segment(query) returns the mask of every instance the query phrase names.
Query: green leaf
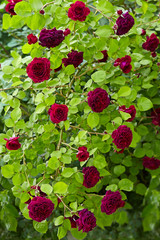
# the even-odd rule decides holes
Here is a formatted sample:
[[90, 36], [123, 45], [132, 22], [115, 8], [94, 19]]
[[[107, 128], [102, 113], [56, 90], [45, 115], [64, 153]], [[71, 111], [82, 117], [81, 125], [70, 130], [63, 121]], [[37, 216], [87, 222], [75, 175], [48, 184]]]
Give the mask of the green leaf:
[[96, 82], [101, 82], [105, 80], [106, 78], [106, 72], [102, 70], [98, 70], [100, 71], [97, 71], [91, 75], [91, 78]]
[[138, 101], [137, 105], [139, 110], [142, 111], [146, 111], [152, 108], [153, 106], [152, 102], [150, 101], [151, 100], [145, 97], [142, 97], [138, 99]]
[[84, 239], [87, 235], [88, 234], [81, 231], [83, 230], [80, 231], [79, 232], [77, 228], [72, 228], [71, 231], [72, 236], [77, 239], [79, 240]]
[[40, 1], [42, 0], [29, 0], [31, 6], [33, 10], [37, 11], [41, 9], [43, 5], [44, 4]]
[[84, 180], [83, 174], [79, 172], [76, 172], [78, 173], [74, 173], [76, 174], [74, 175], [77, 182], [81, 183], [82, 184]]
[[94, 113], [96, 112], [92, 113], [89, 113], [87, 120], [88, 125], [92, 128], [96, 127], [99, 123], [99, 117], [98, 113]]
[[14, 169], [13, 165], [8, 165], [10, 164], [3, 166], [1, 168], [2, 175], [6, 178], [11, 178], [12, 177], [14, 173]]
[[133, 182], [128, 179], [123, 178], [125, 179], [120, 180], [118, 185], [119, 185], [120, 190], [128, 191], [132, 191], [133, 189]]
[[45, 219], [44, 221], [40, 222], [33, 221], [33, 225], [35, 230], [41, 233], [46, 233], [48, 229], [48, 223]]
[[107, 163], [104, 156], [102, 155], [97, 155], [94, 159], [93, 161], [93, 165], [98, 169], [103, 169], [106, 165], [107, 167]]
[[72, 98], [71, 102], [70, 100], [70, 105], [72, 106], [76, 106], [77, 105], [81, 102], [81, 98]]
[[51, 157], [49, 160], [48, 165], [51, 169], [56, 170], [58, 168], [59, 168], [60, 165], [60, 161], [56, 158], [58, 157], [53, 156], [55, 157]]
[[96, 30], [95, 34], [99, 36], [100, 37], [108, 38], [113, 32], [113, 29], [108, 25], [103, 25], [105, 26], [101, 26]]
[[20, 185], [24, 182], [24, 178], [22, 174], [21, 173], [17, 173], [13, 176], [12, 181], [14, 185]]
[[67, 231], [64, 227], [60, 226], [58, 229], [58, 235], [57, 233], [58, 239], [61, 239], [65, 237], [67, 233]]
[[23, 45], [22, 47], [22, 51], [25, 55], [26, 54], [30, 53], [33, 47], [33, 46], [34, 45], [30, 44], [27, 43]]
[[131, 88], [127, 86], [124, 86], [123, 88], [122, 86], [118, 92], [118, 96], [121, 97], [129, 96], [131, 93]]
[[28, 2], [22, 1], [23, 2], [16, 3], [15, 8], [14, 6], [14, 11], [15, 11], [17, 15], [24, 17], [30, 16], [32, 14], [32, 10], [31, 6]]
[[8, 127], [13, 127], [14, 125], [14, 121], [13, 120], [9, 118], [10, 119], [6, 119], [5, 121], [5, 125]]
[[72, 75], [75, 71], [75, 69], [73, 65], [67, 65], [69, 66], [65, 67], [65, 71], [67, 75]]
[[43, 112], [44, 111], [46, 107], [44, 103], [39, 103], [41, 104], [37, 105], [35, 112], [39, 114]]
[[72, 176], [75, 171], [73, 170], [75, 169], [69, 168], [65, 168], [62, 173], [62, 176], [66, 178], [68, 178]]
[[118, 165], [114, 167], [114, 173], [118, 176], [119, 176], [123, 173], [125, 172], [125, 167], [120, 165]]
[[8, 29], [10, 26], [11, 18], [9, 14], [3, 14], [3, 29]]
[[145, 195], [145, 193], [147, 189], [147, 188], [144, 184], [140, 183], [138, 185], [137, 183], [136, 189], [136, 193], [141, 195]]
[[68, 185], [66, 183], [62, 182], [58, 182], [53, 186], [54, 192], [55, 193], [62, 194], [66, 194], [68, 187]]
[[129, 120], [127, 119], [131, 118], [131, 115], [128, 113], [121, 111], [119, 111], [121, 115], [123, 120]]
[[42, 192], [44, 192], [48, 195], [50, 195], [52, 193], [53, 189], [53, 187], [49, 184], [42, 184], [41, 187], [40, 187]]
[[9, 75], [14, 71], [14, 68], [11, 66], [7, 66], [3, 67], [2, 71], [6, 74]]
[[21, 117], [22, 113], [20, 108], [18, 107], [14, 109], [11, 113], [11, 117], [13, 120], [14, 121], [18, 121]]
[[64, 220], [64, 216], [60, 216], [56, 218], [54, 222], [55, 226], [58, 226], [62, 224]]
[[17, 219], [14, 217], [10, 215], [9, 214], [9, 218], [7, 214], [7, 217], [5, 219], [5, 225], [8, 231], [12, 231], [16, 232], [17, 231], [17, 227], [18, 223], [17, 225]]

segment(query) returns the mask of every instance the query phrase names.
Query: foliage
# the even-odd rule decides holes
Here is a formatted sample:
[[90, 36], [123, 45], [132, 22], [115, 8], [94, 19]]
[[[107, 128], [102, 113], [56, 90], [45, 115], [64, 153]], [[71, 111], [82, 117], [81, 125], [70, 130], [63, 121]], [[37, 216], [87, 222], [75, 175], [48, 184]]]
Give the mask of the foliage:
[[[148, 37], [153, 33], [159, 34], [158, 1], [127, 0], [102, 1], [84, 1], [91, 11], [84, 22], [70, 20], [66, 14], [72, 1], [59, 0], [45, 6], [45, 15], [38, 13], [49, 0], [27, 0], [16, 4], [15, 10], [17, 15], [11, 16], [3, 10], [8, 1], [2, 1], [0, 5], [0, 13], [3, 17], [0, 42], [1, 69], [0, 96], [1, 100], [0, 109], [0, 127], [1, 131], [0, 138], [1, 171], [0, 176], [0, 220], [1, 239], [54, 239], [59, 238], [70, 239], [70, 233], [77, 239], [96, 239], [99, 233], [99, 239], [159, 239], [159, 226], [159, 207], [160, 191], [159, 187], [160, 169], [152, 170], [144, 169], [142, 162], [143, 156], [154, 157], [160, 160], [160, 138], [159, 127], [152, 124], [150, 116], [152, 111], [160, 106], [159, 93], [159, 68], [158, 64], [160, 55], [158, 50], [155, 58], [147, 51], [142, 48], [142, 43], [146, 41], [146, 36], [141, 35], [141, 29], [145, 29]], [[47, 196], [55, 205], [55, 209], [47, 221], [39, 223], [30, 219], [26, 202], [30, 197], [28, 193], [32, 185], [38, 185]], [[59, 46], [50, 49], [43, 47], [37, 43], [31, 45], [27, 44], [27, 35], [32, 33], [38, 37], [40, 32], [44, 28], [51, 29], [55, 27], [62, 30], [69, 28], [71, 32]], [[71, 216], [72, 212], [77, 213], [85, 207], [94, 213], [97, 221], [97, 227], [87, 235], [76, 229], [72, 229], [69, 220], [63, 218]], [[26, 67], [36, 57], [48, 58], [51, 63], [51, 75], [50, 79], [41, 83], [35, 83], [27, 76]], [[107, 190], [116, 191], [121, 191], [122, 198], [126, 203], [124, 207], [109, 216], [101, 212], [101, 200]], [[87, 93], [97, 88], [102, 88], [106, 90], [111, 100], [110, 105], [100, 113], [93, 112], [87, 102]], [[114, 143], [110, 134], [121, 125], [126, 125], [132, 130], [133, 138], [131, 145], [120, 154]], [[118, 17], [116, 12], [119, 8], [123, 11], [129, 10], [135, 21], [134, 25], [127, 34], [118, 37], [114, 32], [113, 27]], [[84, 166], [96, 166], [102, 179], [92, 188], [84, 188], [82, 170]], [[48, 110], [54, 103], [67, 105], [69, 109], [67, 120], [56, 124], [50, 121]], [[72, 49], [83, 52], [84, 62], [76, 69], [72, 64], [55, 73], [53, 69], [59, 68], [63, 60]], [[126, 55], [131, 56], [132, 69], [130, 73], [124, 74], [120, 68], [113, 65], [114, 61]], [[20, 149], [13, 151], [6, 150], [4, 138], [9, 138], [14, 136], [20, 136], [19, 141], [22, 145]], [[134, 105], [136, 109], [136, 118], [131, 122], [125, 121], [131, 116], [126, 113], [119, 112], [118, 108], [123, 105]], [[76, 155], [80, 146], [86, 146], [90, 156], [87, 161], [79, 163]], [[97, 62], [104, 57], [101, 52], [106, 49], [109, 56], [107, 62]], [[58, 197], [62, 200], [58, 205]], [[36, 195], [33, 189], [31, 194]]]

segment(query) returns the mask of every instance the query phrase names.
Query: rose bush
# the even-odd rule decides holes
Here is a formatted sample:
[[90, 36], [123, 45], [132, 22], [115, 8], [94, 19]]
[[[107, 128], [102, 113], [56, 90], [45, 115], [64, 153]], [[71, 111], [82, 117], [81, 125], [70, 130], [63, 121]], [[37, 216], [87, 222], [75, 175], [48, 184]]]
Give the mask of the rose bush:
[[[30, 0], [26, 1], [11, 1], [15, 15], [4, 13], [2, 35], [16, 36], [6, 48], [0, 41], [2, 57], [0, 61], [1, 67], [1, 87], [0, 91], [1, 103], [1, 132], [0, 137], [1, 143], [0, 150], [1, 158], [0, 189], [0, 198], [2, 202], [0, 209], [0, 215], [5, 227], [12, 232], [32, 224], [34, 229], [42, 234], [47, 239], [50, 233], [51, 239], [55, 230], [59, 239], [65, 238], [70, 233], [77, 239], [91, 239], [97, 237], [96, 231], [103, 232], [111, 230], [116, 226], [116, 234], [106, 235], [102, 239], [108, 239], [113, 237], [136, 239], [134, 235], [143, 230], [148, 233], [158, 226], [159, 200], [160, 195], [158, 186], [160, 170], [159, 165], [160, 158], [159, 107], [159, 84], [158, 73], [159, 69], [158, 4], [151, 1], [121, 2], [99, 0], [90, 2], [84, 1], [69, 2], [65, 1]], [[23, 239], [27, 237], [35, 240], [35, 232], [32, 228], [30, 235], [24, 234]], [[140, 227], [131, 233], [130, 229], [136, 229], [137, 224], [132, 224], [135, 218]], [[26, 37], [30, 36], [37, 36], [38, 42], [31, 38]], [[3, 10], [7, 3], [4, 1]], [[125, 231], [119, 232], [124, 227]]]

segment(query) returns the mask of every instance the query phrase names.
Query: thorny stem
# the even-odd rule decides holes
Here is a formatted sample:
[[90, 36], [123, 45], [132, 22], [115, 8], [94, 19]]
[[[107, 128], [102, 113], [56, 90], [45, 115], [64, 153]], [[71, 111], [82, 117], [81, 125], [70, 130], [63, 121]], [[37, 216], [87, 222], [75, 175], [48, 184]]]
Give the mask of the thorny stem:
[[93, 6], [89, 4], [86, 4], [87, 6], [93, 9], [97, 12], [98, 12], [108, 19], [108, 20], [112, 21], [110, 17], [106, 16], [103, 12]]
[[42, 10], [48, 6], [49, 5], [55, 3], [55, 1], [54, 1], [47, 3], [44, 5], [43, 6], [41, 9]]
[[44, 172], [43, 178], [38, 182], [40, 183], [36, 184], [37, 188], [39, 186], [41, 182], [45, 180], [45, 174]]
[[71, 213], [73, 212], [64, 202], [61, 197], [57, 194], [55, 194], [61, 201], [63, 203], [64, 207], [68, 209]]
[[74, 150], [78, 151], [78, 149], [72, 147], [68, 144], [63, 142], [60, 143], [64, 145], [65, 145]]
[[[94, 132], [88, 132], [87, 130], [88, 135], [89, 134], [102, 135], [106, 135], [106, 133], [102, 133]], [[80, 130], [86, 131], [85, 129], [75, 126], [70, 125], [71, 128], [76, 128]]]

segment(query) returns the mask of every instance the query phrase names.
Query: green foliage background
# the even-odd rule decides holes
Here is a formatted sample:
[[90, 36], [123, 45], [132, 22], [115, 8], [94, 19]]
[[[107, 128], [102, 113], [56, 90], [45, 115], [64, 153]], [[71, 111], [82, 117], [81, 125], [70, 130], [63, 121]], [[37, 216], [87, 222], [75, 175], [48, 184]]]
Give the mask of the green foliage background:
[[[141, 47], [147, 36], [141, 36], [141, 29], [145, 28], [149, 37], [154, 31], [158, 36], [160, 31], [158, 15], [160, 2], [151, 0], [123, 1], [89, 1], [89, 4], [99, 10], [96, 14], [93, 7], [85, 22], [74, 22], [67, 17], [67, 10], [72, 2], [59, 0], [45, 8], [45, 15], [40, 15], [39, 10], [48, 0], [30, 0], [19, 3], [16, 8], [17, 15], [11, 17], [3, 10], [8, 1], [1, 1], [0, 6], [0, 15], [3, 19], [0, 35], [0, 61], [1, 65], [0, 78], [0, 96], [1, 100], [0, 109], [0, 144], [1, 165], [0, 182], [0, 239], [57, 239], [57, 230], [59, 238], [72, 239], [70, 235], [65, 236], [70, 227], [69, 221], [63, 221], [64, 207], [61, 202], [53, 212], [46, 226], [46, 222], [37, 225], [32, 223], [28, 215], [27, 206], [24, 202], [30, 197], [27, 193], [31, 186], [37, 184], [43, 180], [40, 185], [44, 188], [50, 199], [57, 205], [56, 193], [63, 196], [65, 204], [75, 211], [85, 208], [93, 211], [97, 219], [97, 227], [87, 235], [72, 229], [72, 235], [78, 239], [138, 240], [142, 239], [155, 240], [160, 238], [159, 226], [160, 178], [160, 169], [151, 171], [143, 168], [141, 159], [145, 156], [160, 158], [160, 137], [159, 128], [151, 124], [150, 114], [153, 108], [157, 108], [160, 104], [159, 91], [159, 69], [156, 63], [160, 61], [158, 52], [156, 58], [152, 58], [149, 53]], [[57, 73], [51, 72], [51, 79], [39, 84], [33, 84], [32, 80], [27, 77], [26, 67], [33, 57], [45, 57], [51, 60], [51, 69], [59, 67], [62, 60], [72, 49], [84, 52], [84, 62], [76, 71], [73, 66], [69, 66]], [[27, 35], [31, 33], [38, 35], [40, 30], [45, 27], [51, 29], [55, 27], [63, 30], [68, 27], [72, 33], [58, 46], [49, 51], [37, 44], [27, 45]], [[83, 176], [80, 171], [83, 166], [77, 161], [75, 148], [86, 145], [90, 152], [90, 156], [87, 166], [95, 166], [103, 177], [99, 183], [92, 189], [82, 188]], [[129, 148], [122, 155], [114, 152], [115, 147], [109, 134], [103, 132], [111, 133], [122, 124], [129, 126], [133, 133], [133, 140]], [[101, 87], [106, 90], [112, 99], [112, 104], [101, 113], [93, 113], [87, 103], [87, 93], [97, 87]], [[101, 197], [109, 189], [113, 191], [121, 190], [122, 197], [126, 202], [125, 207], [108, 216], [100, 211]], [[135, 19], [135, 24], [129, 32], [119, 38], [114, 33], [112, 28], [117, 18], [116, 9], [129, 10]], [[68, 120], [55, 126], [49, 119], [47, 112], [49, 107], [55, 102], [66, 104], [69, 108]], [[128, 74], [123, 74], [120, 69], [113, 66], [114, 59], [130, 54], [132, 61], [132, 71]], [[134, 103], [137, 111], [135, 120], [131, 123], [125, 121], [128, 116], [119, 113], [118, 106], [124, 105], [128, 107]], [[14, 135], [19, 134], [22, 148], [16, 151], [8, 151], [5, 147], [5, 139]], [[101, 50], [108, 50], [109, 60], [105, 63], [97, 63], [97, 60], [102, 58]], [[55, 184], [63, 182], [60, 186]], [[69, 211], [65, 213], [69, 217]]]

